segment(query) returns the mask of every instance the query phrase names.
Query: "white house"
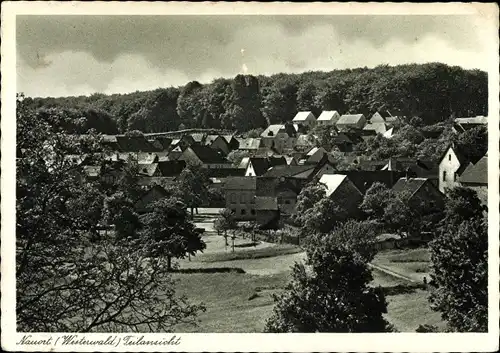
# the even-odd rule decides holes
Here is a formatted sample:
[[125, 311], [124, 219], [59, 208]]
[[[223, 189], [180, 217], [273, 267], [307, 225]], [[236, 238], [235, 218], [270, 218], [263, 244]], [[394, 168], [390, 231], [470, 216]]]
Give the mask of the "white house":
[[470, 165], [470, 161], [452, 145], [450, 145], [442, 156], [440, 160], [439, 169], [439, 189], [441, 192], [445, 192], [445, 188], [452, 188], [459, 185], [459, 178], [465, 169]]
[[299, 125], [305, 125], [303, 126], [313, 127], [316, 123], [316, 118], [312, 112], [308, 111], [301, 111], [303, 112], [298, 112], [294, 118], [293, 117], [292, 123]]
[[321, 126], [330, 125], [335, 125], [339, 118], [340, 118], [340, 114], [336, 111], [323, 111], [320, 115], [317, 120], [317, 125], [323, 125]]
[[362, 114], [343, 114], [339, 119], [336, 124], [337, 128], [340, 130], [344, 130], [350, 128], [359, 129], [363, 129], [366, 123], [366, 119], [364, 115]]

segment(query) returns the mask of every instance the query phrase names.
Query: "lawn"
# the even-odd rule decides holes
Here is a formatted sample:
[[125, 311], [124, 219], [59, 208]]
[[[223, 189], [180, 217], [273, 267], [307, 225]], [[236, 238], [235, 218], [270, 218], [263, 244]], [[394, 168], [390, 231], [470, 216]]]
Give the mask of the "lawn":
[[[196, 327], [181, 325], [175, 330], [182, 332], [262, 332], [266, 320], [272, 313], [274, 303], [272, 295], [283, 289], [290, 278], [290, 268], [295, 262], [304, 260], [305, 254], [301, 249], [291, 245], [281, 245], [265, 243], [251, 244], [249, 239], [237, 239], [234, 254], [230, 246], [226, 248], [223, 237], [213, 235], [204, 237], [207, 242], [207, 250], [202, 254], [180, 261], [180, 272], [173, 275], [178, 281], [178, 293], [187, 295], [190, 301], [197, 303], [203, 302], [207, 306], [207, 311], [199, 315], [200, 324]], [[441, 328], [445, 326], [438, 313], [431, 311], [427, 298], [428, 294], [422, 283], [415, 283], [402, 278], [398, 278], [374, 268], [372, 285], [383, 287], [388, 304], [388, 312], [385, 317], [401, 332], [414, 332], [419, 325], [430, 324]], [[384, 251], [378, 254], [375, 262], [378, 266], [391, 269], [413, 277], [423, 275], [417, 270], [422, 266], [428, 266], [429, 257], [426, 249]]]
[[388, 250], [379, 252], [372, 263], [382, 268], [384, 268], [394, 272], [418, 282], [422, 282], [425, 276], [429, 280], [430, 258], [430, 253], [428, 248], [416, 248], [418, 249]]

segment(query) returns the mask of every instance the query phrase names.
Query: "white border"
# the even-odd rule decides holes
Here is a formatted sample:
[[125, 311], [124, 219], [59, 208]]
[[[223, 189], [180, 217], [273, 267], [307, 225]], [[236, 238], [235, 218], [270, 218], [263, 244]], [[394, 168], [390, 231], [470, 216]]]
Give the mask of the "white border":
[[[1, 272], [2, 346], [3, 350], [46, 351], [181, 351], [187, 352], [206, 351], [283, 351], [306, 352], [355, 351], [366, 352], [370, 351], [467, 352], [494, 351], [498, 349], [499, 323], [498, 307], [499, 229], [499, 179], [498, 174], [499, 162], [499, 107], [498, 8], [496, 4], [464, 3], [372, 3], [368, 4], [356, 3], [217, 3], [213, 2], [199, 3], [165, 3], [57, 2], [2, 2], [1, 25], [2, 53], [1, 70], [2, 76], [1, 139], [2, 155], [1, 194], [2, 198], [1, 209]], [[103, 346], [16, 346], [23, 335], [15, 332], [15, 170], [15, 115], [16, 71], [15, 20], [17, 14], [69, 14], [82, 15], [98, 14], [131, 15], [216, 14], [225, 15], [254, 14], [280, 15], [289, 14], [372, 14], [414, 15], [433, 14], [473, 14], [483, 16], [485, 28], [490, 35], [491, 51], [485, 59], [490, 64], [489, 77], [489, 246], [489, 333], [485, 334], [421, 334], [413, 333], [377, 334], [179, 334], [182, 338], [181, 344], [176, 346], [126, 346], [120, 345], [116, 348]], [[94, 339], [105, 338], [110, 334], [79, 334], [80, 338]], [[63, 334], [33, 334], [38, 339], [52, 337], [54, 341]], [[146, 334], [147, 339], [165, 339], [170, 334]], [[123, 339], [127, 334], [114, 335]]]

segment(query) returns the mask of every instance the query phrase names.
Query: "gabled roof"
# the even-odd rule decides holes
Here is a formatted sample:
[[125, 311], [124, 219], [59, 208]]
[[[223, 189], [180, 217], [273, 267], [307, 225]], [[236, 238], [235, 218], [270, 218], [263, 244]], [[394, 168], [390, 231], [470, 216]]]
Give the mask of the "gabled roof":
[[345, 125], [356, 124], [365, 117], [364, 116], [363, 114], [343, 114], [339, 119], [336, 124], [339, 125]]
[[201, 143], [203, 140], [205, 136], [205, 134], [203, 133], [191, 133], [190, 135], [192, 138], [194, 142], [196, 142]]
[[307, 152], [306, 156], [310, 156], [309, 157], [314, 155], [315, 153], [319, 151], [324, 153], [328, 152], [322, 147], [314, 147], [308, 152]]
[[269, 168], [274, 166], [277, 165], [285, 165], [287, 160], [283, 157], [269, 157], [263, 158], [255, 157], [251, 157], [249, 160], [257, 176], [259, 176], [265, 173]]
[[316, 119], [313, 113], [309, 111], [301, 111], [296, 114], [292, 121], [297, 122], [309, 120], [316, 120]]
[[317, 121], [332, 121], [332, 119], [335, 123], [337, 119], [340, 116], [338, 112], [334, 110], [335, 111], [322, 111], [322, 112], [318, 118]]
[[210, 178], [224, 178], [234, 176], [238, 176], [243, 177], [245, 174], [245, 170], [240, 168], [211, 168], [205, 170], [205, 174]]
[[234, 137], [233, 135], [221, 135], [226, 141], [226, 142], [230, 144], [233, 141], [237, 141]]
[[403, 177], [405, 178], [400, 178], [393, 187], [392, 190], [399, 193], [400, 192], [409, 192], [411, 196], [412, 195], [413, 195], [430, 179], [426, 178], [409, 178]]
[[261, 145], [261, 139], [259, 138], [249, 138], [239, 141], [239, 149], [244, 150], [257, 150]]
[[488, 157], [484, 155], [477, 163], [473, 165], [472, 164], [467, 167], [459, 178], [459, 181], [463, 183], [484, 184], [488, 184]]
[[278, 165], [271, 168], [265, 173], [262, 175], [265, 177], [292, 177], [298, 174], [303, 173], [307, 171], [314, 172], [316, 165], [299, 165], [295, 166], [289, 165]]
[[380, 133], [382, 134], [386, 132], [387, 131], [387, 127], [385, 123], [369, 123], [362, 129], [365, 131], [374, 131], [376, 135], [377, 134]]
[[453, 144], [449, 144], [447, 148], [444, 151], [439, 160], [440, 161], [442, 161], [444, 157], [445, 158], [448, 153], [449, 149], [451, 148], [455, 154], [460, 164], [461, 168], [468, 165], [470, 162], [469, 160], [463, 152], [457, 146]]
[[255, 199], [255, 209], [264, 211], [265, 210], [270, 210], [277, 211], [278, 209], [278, 204], [277, 199], [276, 197], [262, 196], [256, 196]]
[[205, 146], [206, 145], [210, 145], [216, 140], [219, 138], [223, 139], [227, 144], [227, 141], [218, 135], [207, 135], [204, 141]]
[[224, 189], [229, 190], [256, 190], [256, 177], [248, 177], [242, 176], [244, 177], [228, 177], [225, 182], [224, 187]]
[[168, 161], [158, 162], [158, 168], [160, 172], [163, 177], [170, 177], [179, 175], [186, 166], [186, 162], [185, 161], [177, 160], [170, 160], [172, 161]]
[[272, 124], [274, 125], [269, 125], [261, 134], [260, 136], [263, 137], [273, 137], [277, 135], [279, 133], [286, 133], [284, 125], [280, 124]]
[[225, 157], [220, 153], [216, 150], [213, 149], [208, 146], [198, 145], [199, 144], [194, 144], [189, 147], [204, 164], [218, 164], [229, 163]]
[[[326, 196], [329, 196], [333, 194], [344, 181], [350, 182], [346, 175], [340, 174], [323, 174], [318, 182], [326, 186]], [[360, 194], [362, 194], [361, 193], [353, 183], [352, 185], [353, 185], [355, 190]]]
[[152, 163], [150, 164], [144, 164], [139, 166], [138, 174], [141, 175], [150, 176], [150, 177], [154, 175], [154, 174], [158, 168], [158, 163]]

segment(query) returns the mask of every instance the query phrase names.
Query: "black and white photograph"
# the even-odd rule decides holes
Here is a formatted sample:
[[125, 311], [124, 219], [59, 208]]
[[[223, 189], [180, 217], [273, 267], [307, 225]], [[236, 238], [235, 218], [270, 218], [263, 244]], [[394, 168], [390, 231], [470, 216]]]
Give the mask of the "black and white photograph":
[[493, 351], [498, 349], [499, 120], [498, 89], [498, 6], [494, 4], [397, 4], [275, 3], [124, 3], [2, 2], [2, 349], [21, 351], [156, 351], [297, 351]]

